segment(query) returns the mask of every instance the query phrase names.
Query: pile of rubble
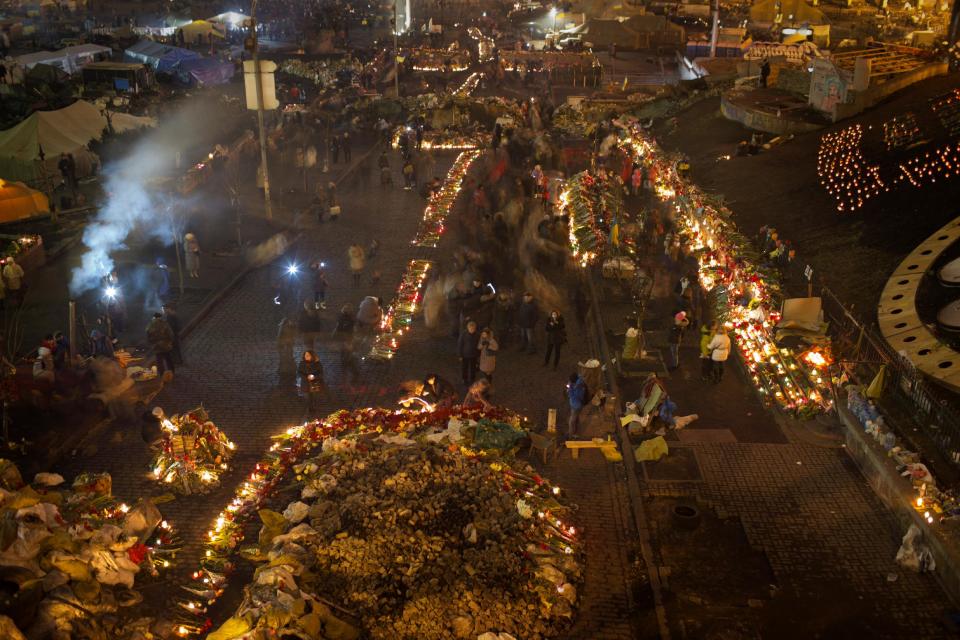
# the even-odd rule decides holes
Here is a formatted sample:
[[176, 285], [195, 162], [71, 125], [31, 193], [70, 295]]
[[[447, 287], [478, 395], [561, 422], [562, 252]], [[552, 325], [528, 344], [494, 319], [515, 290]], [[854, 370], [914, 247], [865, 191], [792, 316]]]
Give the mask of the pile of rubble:
[[261, 563], [237, 615], [211, 637], [215, 640], [233, 639], [260, 627], [312, 638], [356, 638], [362, 633], [371, 639], [414, 638], [428, 639], [473, 638], [487, 634], [528, 639], [551, 638], [567, 627], [572, 618], [581, 571], [575, 529], [562, 522], [569, 512], [555, 499], [560, 492], [520, 463], [489, 459], [459, 447], [427, 441], [377, 439], [361, 437], [325, 440], [322, 454], [294, 466], [300, 498], [286, 506], [282, 513], [261, 511], [263, 526], [254, 559]]

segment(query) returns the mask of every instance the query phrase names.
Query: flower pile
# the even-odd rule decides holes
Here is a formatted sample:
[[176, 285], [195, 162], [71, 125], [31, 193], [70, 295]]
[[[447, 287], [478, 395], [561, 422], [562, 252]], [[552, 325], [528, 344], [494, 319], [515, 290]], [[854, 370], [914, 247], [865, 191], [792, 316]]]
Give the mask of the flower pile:
[[619, 233], [620, 217], [623, 213], [623, 183], [618, 176], [602, 171], [598, 173], [584, 171], [574, 176], [568, 181], [565, 189], [560, 196], [561, 209], [570, 216], [569, 235], [571, 250], [574, 257], [583, 267], [591, 264], [604, 255], [610, 245], [619, 245]]
[[[526, 638], [549, 637], [566, 625], [575, 602], [581, 547], [576, 530], [569, 523], [569, 509], [559, 502], [561, 491], [523, 465], [502, 461], [500, 453], [476, 451], [471, 445], [480, 420], [489, 420], [521, 427], [527, 423], [521, 416], [501, 408], [486, 410], [457, 407], [426, 412], [378, 409], [337, 412], [322, 420], [291, 428], [279, 436], [265, 459], [258, 463], [209, 532], [205, 558], [186, 599], [177, 604], [183, 616], [175, 630], [184, 637], [211, 629], [206, 613], [225, 586], [250, 517], [259, 513], [264, 524], [258, 547], [248, 553], [261, 564], [239, 611], [211, 638], [236, 638], [262, 626], [324, 638], [334, 628], [352, 637], [348, 629], [358, 626], [372, 637], [474, 637], [483, 631], [503, 630]], [[287, 496], [275, 512], [264, 509], [278, 493]]]
[[112, 495], [112, 482], [109, 474], [80, 474], [68, 488], [62, 477], [51, 473], [39, 473], [31, 484], [24, 484], [15, 465], [0, 459], [0, 563], [4, 576], [6, 595], [5, 611], [28, 637], [97, 637], [128, 638], [137, 625], [120, 615], [124, 609], [140, 602], [143, 598], [134, 588], [135, 581], [142, 575], [157, 576], [159, 570], [170, 566], [180, 546], [174, 530], [151, 501], [142, 500], [132, 507], [117, 501]]
[[160, 440], [154, 444], [157, 454], [151, 465], [153, 477], [181, 494], [205, 493], [219, 486], [219, 478], [228, 468], [228, 461], [235, 449], [235, 445], [217, 428], [203, 407], [185, 413], [161, 419], [162, 431]]

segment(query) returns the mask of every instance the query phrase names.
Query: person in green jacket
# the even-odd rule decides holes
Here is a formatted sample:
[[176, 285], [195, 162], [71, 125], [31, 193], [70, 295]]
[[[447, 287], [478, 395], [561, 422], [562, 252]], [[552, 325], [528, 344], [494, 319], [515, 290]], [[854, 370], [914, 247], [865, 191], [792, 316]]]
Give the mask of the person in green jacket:
[[708, 346], [712, 339], [716, 329], [716, 323], [708, 327], [705, 322], [700, 328], [700, 343], [701, 379], [705, 381], [711, 378], [712, 370], [711, 351]]

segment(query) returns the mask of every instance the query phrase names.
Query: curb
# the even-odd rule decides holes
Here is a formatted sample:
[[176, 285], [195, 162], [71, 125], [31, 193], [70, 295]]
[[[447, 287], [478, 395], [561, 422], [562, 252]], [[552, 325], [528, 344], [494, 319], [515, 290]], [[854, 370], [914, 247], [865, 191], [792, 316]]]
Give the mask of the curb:
[[593, 317], [593, 323], [597, 331], [600, 354], [607, 383], [617, 402], [617, 407], [614, 421], [616, 433], [621, 444], [621, 450], [627, 477], [626, 481], [632, 515], [640, 544], [640, 547], [653, 597], [660, 640], [670, 640], [671, 636], [665, 609], [661, 576], [652, 548], [649, 518], [645, 509], [637, 478], [636, 464], [629, 446], [623, 452], [624, 444], [629, 445], [629, 437], [619, 419], [622, 400], [614, 366], [610, 356], [592, 271], [588, 271], [585, 275], [590, 303], [590, 312]]

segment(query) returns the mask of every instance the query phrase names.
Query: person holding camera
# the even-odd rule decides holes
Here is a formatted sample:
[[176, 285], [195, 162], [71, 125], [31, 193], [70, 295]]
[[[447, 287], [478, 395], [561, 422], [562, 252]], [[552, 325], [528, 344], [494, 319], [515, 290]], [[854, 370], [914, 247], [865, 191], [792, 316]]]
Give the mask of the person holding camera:
[[496, 366], [497, 353], [499, 346], [490, 328], [484, 328], [481, 332], [479, 346], [479, 369], [486, 379], [491, 383], [493, 382], [493, 376]]

